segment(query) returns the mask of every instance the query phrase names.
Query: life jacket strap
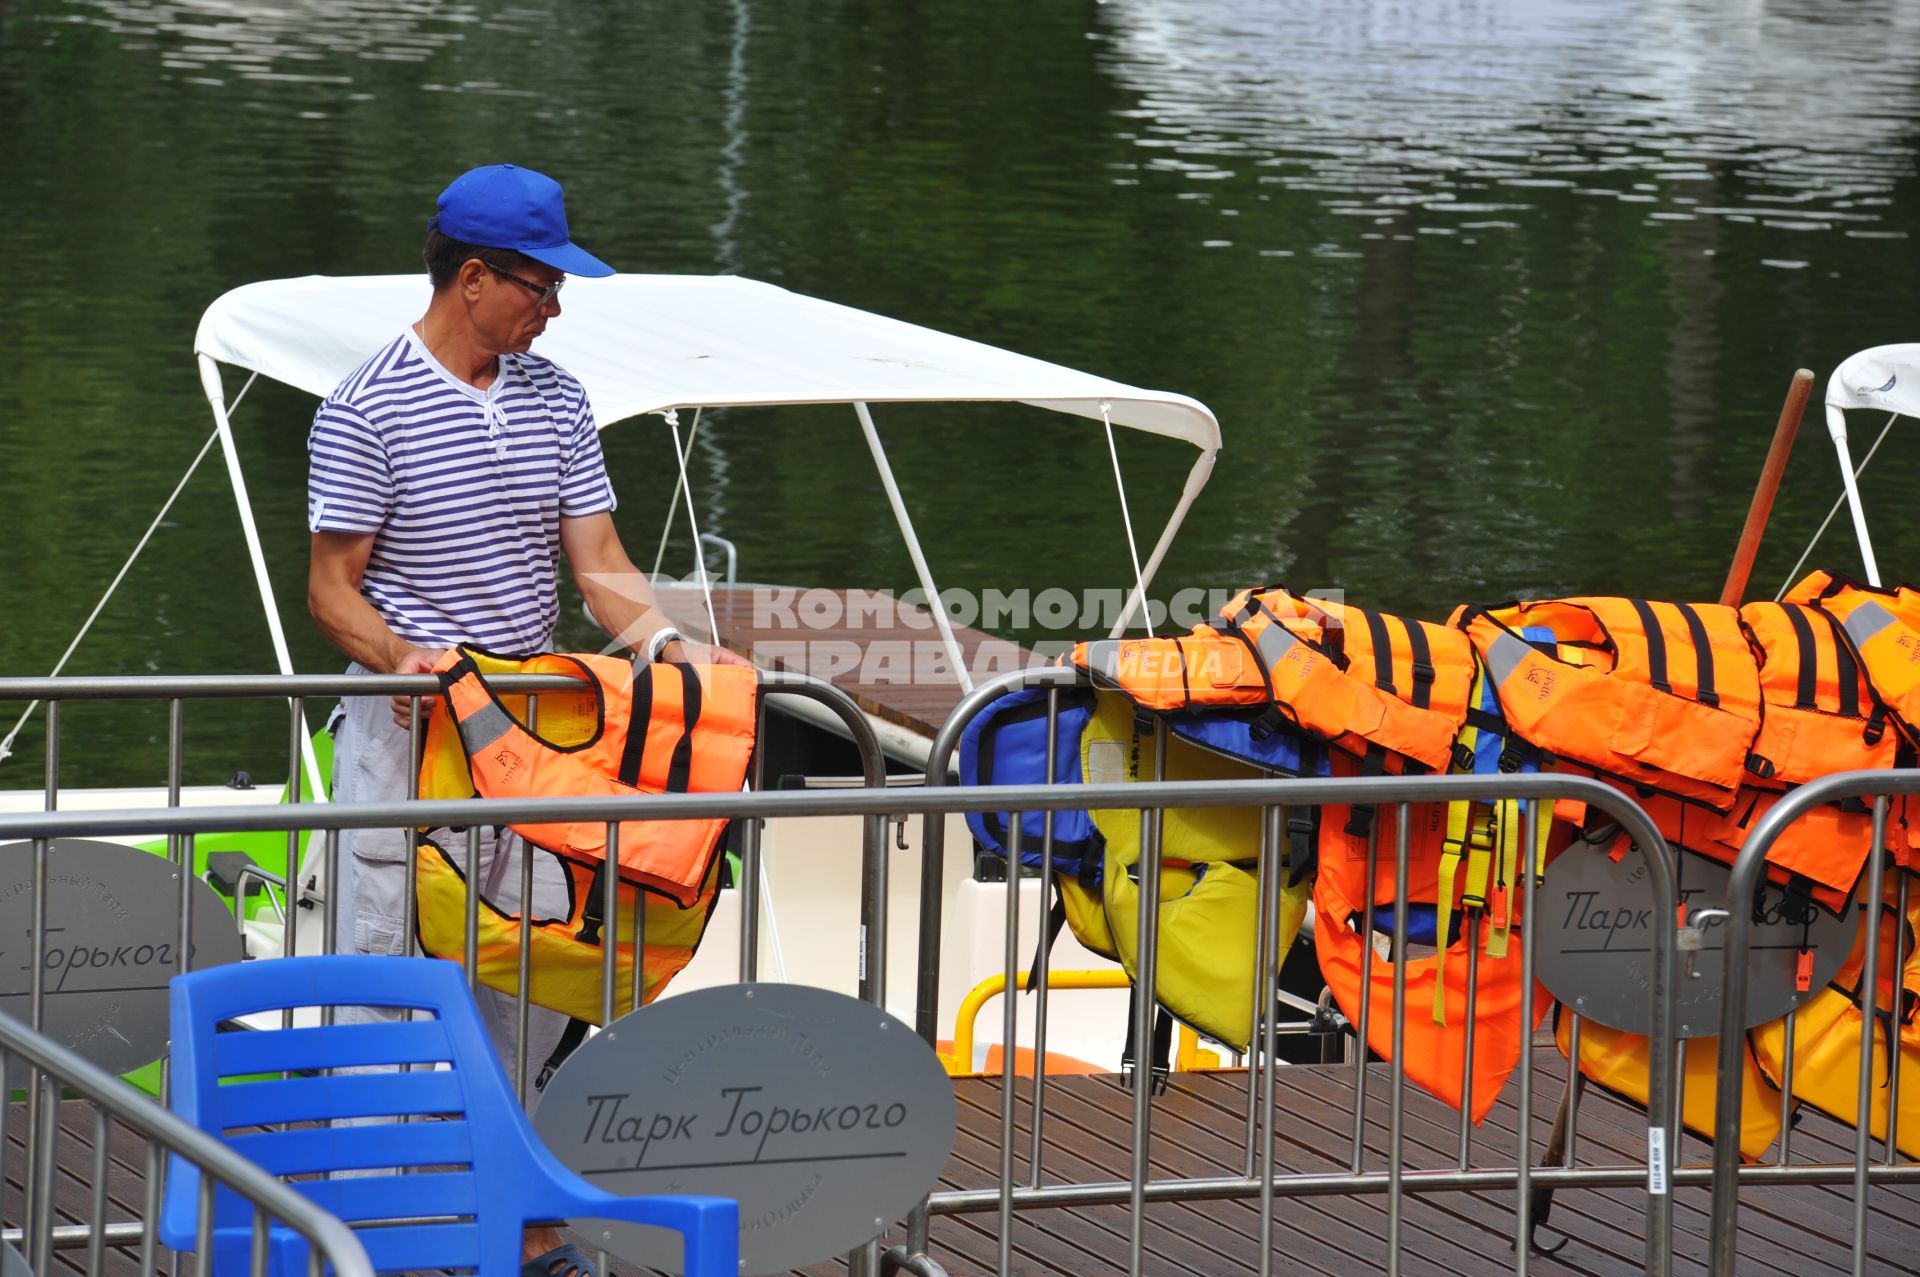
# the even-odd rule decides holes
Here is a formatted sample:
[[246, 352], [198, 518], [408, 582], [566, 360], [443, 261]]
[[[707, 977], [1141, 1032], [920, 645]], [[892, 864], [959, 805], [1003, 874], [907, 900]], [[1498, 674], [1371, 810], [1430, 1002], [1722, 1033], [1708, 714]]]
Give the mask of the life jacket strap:
[[[1149, 1094], [1164, 1094], [1169, 1085], [1171, 1069], [1171, 1051], [1173, 1035], [1173, 1017], [1163, 1008], [1155, 1004], [1152, 1025]], [[1131, 1077], [1135, 1063], [1133, 1048], [1136, 1024], [1133, 999], [1129, 998], [1129, 1009], [1125, 1040], [1121, 1061], [1122, 1077]]]

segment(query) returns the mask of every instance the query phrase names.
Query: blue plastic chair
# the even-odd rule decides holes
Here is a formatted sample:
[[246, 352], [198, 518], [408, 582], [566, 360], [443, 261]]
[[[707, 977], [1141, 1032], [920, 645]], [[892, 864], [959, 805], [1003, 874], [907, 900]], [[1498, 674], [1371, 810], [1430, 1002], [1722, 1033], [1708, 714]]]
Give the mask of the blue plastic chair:
[[[687, 1277], [736, 1277], [739, 1234], [736, 1201], [690, 1196], [621, 1197], [597, 1188], [561, 1164], [542, 1144], [514, 1095], [458, 964], [427, 958], [337, 955], [282, 958], [221, 966], [179, 976], [171, 984], [174, 1111], [278, 1176], [334, 1214], [355, 1227], [376, 1270], [468, 1268], [486, 1277], [513, 1277], [520, 1271], [523, 1229], [529, 1224], [595, 1219], [652, 1225], [681, 1233]], [[434, 1019], [221, 1032], [222, 1022], [261, 1012], [324, 1006], [400, 1007], [432, 1013]], [[160, 1239], [177, 1250], [194, 1249], [201, 1185], [197, 1170], [175, 1157], [170, 1165], [160, 1223]], [[216, 1190], [213, 1254], [217, 1272], [245, 1272], [251, 1260], [253, 1208], [224, 1188]], [[275, 1273], [306, 1274], [308, 1245], [289, 1229], [275, 1228], [268, 1239]], [[421, 1068], [313, 1076], [315, 1070], [404, 1064]], [[354, 1178], [319, 1178], [321, 1172], [383, 1168]], [[386, 1225], [384, 1221], [450, 1217], [453, 1221]], [[342, 1118], [372, 1119], [374, 1125], [327, 1125]]]

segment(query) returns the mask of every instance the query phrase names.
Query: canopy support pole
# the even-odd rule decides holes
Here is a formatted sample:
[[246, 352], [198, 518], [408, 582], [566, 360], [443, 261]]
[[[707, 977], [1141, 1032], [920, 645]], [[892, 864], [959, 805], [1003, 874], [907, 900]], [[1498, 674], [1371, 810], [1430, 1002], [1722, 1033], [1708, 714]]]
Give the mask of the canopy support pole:
[[1826, 406], [1827, 425], [1839, 460], [1845, 491], [1862, 556], [1864, 571], [1869, 585], [1879, 587], [1881, 583], [1848, 446], [1845, 414], [1843, 409], [1829, 402]]
[[963, 695], [971, 693], [974, 686], [947, 612], [941, 600], [866, 402], [856, 401], [854, 406], [891, 506], [934, 620], [953, 665]]
[[[198, 357], [202, 385], [212, 409], [249, 556], [280, 673], [289, 676], [295, 672], [288, 647], [234, 441], [217, 361], [202, 353]], [[303, 763], [307, 778], [306, 792], [312, 801], [326, 801], [327, 787], [322, 778], [303, 711], [299, 731]]]
[[1140, 575], [1134, 591], [1109, 633], [1109, 638], [1120, 638], [1128, 622], [1138, 609], [1145, 618], [1146, 590], [1154, 578], [1170, 545], [1194, 501], [1209, 479], [1218, 451], [1214, 449], [1202, 451], [1189, 473], [1178, 502]]

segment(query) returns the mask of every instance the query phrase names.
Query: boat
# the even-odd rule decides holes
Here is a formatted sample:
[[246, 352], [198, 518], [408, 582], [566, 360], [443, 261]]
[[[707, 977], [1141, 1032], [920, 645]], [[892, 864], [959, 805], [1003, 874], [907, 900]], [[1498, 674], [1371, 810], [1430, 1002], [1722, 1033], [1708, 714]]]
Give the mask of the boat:
[[[665, 428], [678, 461], [676, 509], [701, 553], [681, 582], [653, 572], [659, 600], [684, 634], [728, 645], [770, 669], [824, 676], [853, 700], [896, 783], [917, 781], [945, 715], [980, 679], [1038, 662], [1040, 656], [952, 621], [933, 571], [940, 547], [924, 547], [880, 436], [886, 408], [938, 404], [1000, 404], [1066, 436], [1115, 480], [1133, 576], [1111, 591], [1114, 635], [1142, 612], [1158, 567], [1212, 471], [1222, 441], [1215, 416], [1197, 399], [1134, 386], [742, 277], [629, 275], [569, 281], [565, 315], [541, 339], [540, 350], [582, 382], [600, 429]], [[729, 544], [697, 506], [686, 466], [704, 411], [844, 405], [873, 458], [873, 490], [890, 506], [919, 587], [901, 596], [819, 582], [744, 583]], [[207, 307], [193, 347], [278, 673], [295, 672], [230, 414], [258, 377], [322, 397], [423, 308], [423, 280], [408, 276], [272, 279], [235, 288]], [[859, 923], [858, 828], [772, 822], [765, 833], [764, 880], [756, 884], [767, 943], [756, 965], [765, 975], [854, 992], [859, 955], [849, 946], [791, 942], [796, 934], [855, 936]], [[291, 727], [302, 748], [285, 786], [0, 790], [0, 812], [269, 803], [325, 796], [324, 742], [302, 708]], [[839, 713], [808, 697], [781, 697], [769, 703], [776, 722], [758, 764], [763, 778], [812, 785], [851, 784], [868, 765], [848, 743], [854, 735]], [[999, 970], [1000, 887], [956, 866], [944, 884], [949, 936], [971, 939], [949, 948], [942, 1023], [951, 1026], [972, 993]], [[1114, 965], [1065, 938], [1055, 958], [1062, 969], [1102, 971], [1106, 986], [1075, 997], [1055, 1031], [1053, 1052], [1061, 1068], [1118, 1067], [1124, 996]], [[1177, 499], [1152, 543], [1137, 543], [1114, 435], [1122, 429], [1171, 438], [1195, 450]], [[673, 987], [687, 990], [738, 979], [740, 891], [724, 891], [699, 954]], [[277, 836], [197, 840], [199, 867], [223, 851], [245, 851], [270, 883], [286, 882], [286, 852]], [[918, 840], [903, 821], [893, 836], [895, 903], [902, 917], [917, 893]], [[270, 889], [254, 904], [246, 925], [250, 953], [277, 954], [285, 945]], [[895, 1013], [912, 1020], [913, 948], [898, 946]], [[996, 1026], [945, 1033], [976, 1043], [968, 1068], [998, 1061]], [[318, 845], [299, 843], [299, 872], [315, 901], [326, 895]], [[1028, 918], [1041, 917], [1038, 883], [1027, 879]], [[709, 549], [727, 552], [725, 571], [709, 570]], [[133, 834], [122, 839], [164, 852], [165, 843]], [[318, 934], [300, 937], [303, 952], [318, 949]], [[955, 817], [952, 845], [968, 837]]]

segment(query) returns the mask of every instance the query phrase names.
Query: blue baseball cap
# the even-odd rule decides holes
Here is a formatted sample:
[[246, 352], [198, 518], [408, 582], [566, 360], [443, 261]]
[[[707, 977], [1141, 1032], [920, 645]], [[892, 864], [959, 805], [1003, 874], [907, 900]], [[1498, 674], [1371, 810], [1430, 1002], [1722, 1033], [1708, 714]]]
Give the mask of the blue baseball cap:
[[615, 270], [570, 241], [560, 184], [546, 175], [510, 164], [477, 167], [457, 177], [439, 196], [433, 226], [443, 235], [476, 246], [512, 250], [568, 274], [589, 277], [611, 276]]

